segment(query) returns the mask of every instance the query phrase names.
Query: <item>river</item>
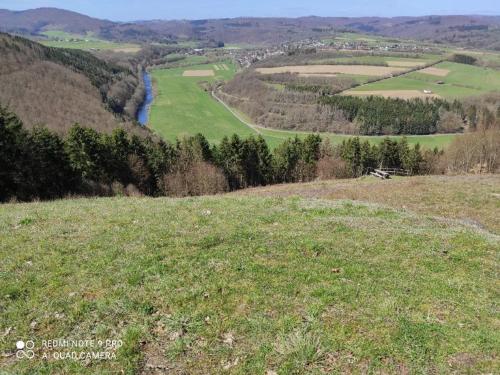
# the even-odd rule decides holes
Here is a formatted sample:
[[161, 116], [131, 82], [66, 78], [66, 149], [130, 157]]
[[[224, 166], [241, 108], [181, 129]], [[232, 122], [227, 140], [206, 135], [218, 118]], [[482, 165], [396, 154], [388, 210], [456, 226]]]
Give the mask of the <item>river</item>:
[[144, 126], [148, 124], [149, 118], [149, 110], [154, 98], [153, 91], [152, 82], [150, 74], [144, 70], [143, 75], [144, 84], [146, 93], [144, 101], [140, 107], [137, 113], [137, 119], [140, 124]]

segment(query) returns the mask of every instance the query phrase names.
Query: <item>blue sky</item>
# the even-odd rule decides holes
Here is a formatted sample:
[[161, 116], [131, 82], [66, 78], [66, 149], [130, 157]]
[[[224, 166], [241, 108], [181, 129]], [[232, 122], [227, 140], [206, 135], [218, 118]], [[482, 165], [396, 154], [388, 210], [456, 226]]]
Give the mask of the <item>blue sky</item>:
[[18, 10], [42, 7], [55, 7], [77, 11], [95, 17], [121, 21], [153, 19], [191, 19], [214, 18], [245, 16], [274, 16], [293, 17], [309, 15], [328, 16], [382, 16], [448, 14], [471, 14], [500, 15], [500, 0], [252, 0], [248, 1], [232, 0], [0, 0], [0, 8]]

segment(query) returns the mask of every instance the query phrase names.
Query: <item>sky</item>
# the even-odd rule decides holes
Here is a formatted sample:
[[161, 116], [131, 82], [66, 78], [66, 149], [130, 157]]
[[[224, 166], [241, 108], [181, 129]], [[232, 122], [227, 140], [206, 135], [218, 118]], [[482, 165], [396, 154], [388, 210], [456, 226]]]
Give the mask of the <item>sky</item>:
[[349, 17], [362, 16], [405, 16], [467, 14], [500, 15], [500, 0], [252, 0], [248, 1], [234, 0], [0, 0], [0, 9], [22, 10], [43, 7], [54, 7], [76, 11], [90, 16], [117, 21], [145, 20], [156, 19], [196, 19], [247, 16], [272, 17], [295, 17], [312, 15]]

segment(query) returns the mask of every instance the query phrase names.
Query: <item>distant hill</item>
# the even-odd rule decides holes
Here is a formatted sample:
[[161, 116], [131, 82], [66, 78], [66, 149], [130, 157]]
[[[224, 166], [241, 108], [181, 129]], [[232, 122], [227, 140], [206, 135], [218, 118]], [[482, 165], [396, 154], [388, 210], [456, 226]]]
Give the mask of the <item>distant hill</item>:
[[114, 24], [109, 21], [100, 20], [74, 12], [70, 11], [53, 8], [39, 8], [25, 11], [18, 11], [0, 10], [0, 31], [13, 33], [34, 34], [50, 29], [55, 29], [73, 33], [84, 33], [90, 31], [97, 32], [102, 28]]
[[27, 39], [0, 33], [0, 105], [7, 106], [18, 115], [28, 128], [40, 124], [45, 125], [63, 135], [74, 123], [92, 127], [98, 130], [107, 131], [122, 125], [136, 128], [131, 123], [131, 115], [127, 113], [129, 102], [140, 87], [140, 79], [133, 73], [126, 69], [109, 64], [84, 51], [48, 48]]
[[447, 43], [479, 48], [490, 48], [500, 50], [500, 17], [488, 16], [430, 16], [426, 17], [405, 17], [387, 18], [371, 17], [357, 18], [305, 17], [293, 19], [285, 18], [245, 18], [210, 20], [182, 21], [152, 21], [140, 23], [142, 26], [153, 30], [158, 34], [166, 34], [178, 36], [185, 35], [193, 39], [205, 40], [210, 39], [223, 41], [227, 43], [279, 43], [284, 41], [326, 37], [340, 31], [350, 31], [389, 37], [423, 40], [442, 43]]
[[82, 34], [90, 31], [105, 39], [122, 41], [167, 42], [183, 38], [202, 41], [213, 40], [229, 43], [260, 43], [273, 44], [287, 41], [330, 36], [337, 31], [350, 31], [391, 37], [424, 40], [470, 47], [500, 50], [500, 16], [478, 16], [474, 15], [403, 17], [386, 18], [380, 17], [360, 17], [356, 18], [340, 17], [263, 18], [245, 18], [179, 21], [164, 21], [160, 20], [122, 23], [96, 19], [73, 12], [52, 8], [38, 9], [14, 12], [0, 9], [0, 31], [33, 35], [37, 35], [46, 30], [53, 29]]

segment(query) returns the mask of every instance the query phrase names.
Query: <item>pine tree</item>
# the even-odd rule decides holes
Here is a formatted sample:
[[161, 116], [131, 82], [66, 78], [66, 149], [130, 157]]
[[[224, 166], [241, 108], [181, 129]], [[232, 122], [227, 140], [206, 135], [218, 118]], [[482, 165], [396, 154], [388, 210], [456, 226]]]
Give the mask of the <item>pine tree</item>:
[[0, 106], [0, 201], [4, 201], [17, 196], [20, 187], [23, 181], [22, 163], [24, 152], [23, 148], [26, 144], [27, 133], [22, 127], [22, 123], [15, 114]]
[[27, 194], [26, 198], [31, 199], [35, 198], [46, 199], [60, 198], [69, 193], [76, 190], [80, 183], [79, 175], [71, 168], [69, 157], [66, 153], [63, 140], [57, 135], [44, 128], [35, 128], [29, 135], [27, 139], [26, 154], [23, 162], [25, 167], [24, 182], [25, 190]]

